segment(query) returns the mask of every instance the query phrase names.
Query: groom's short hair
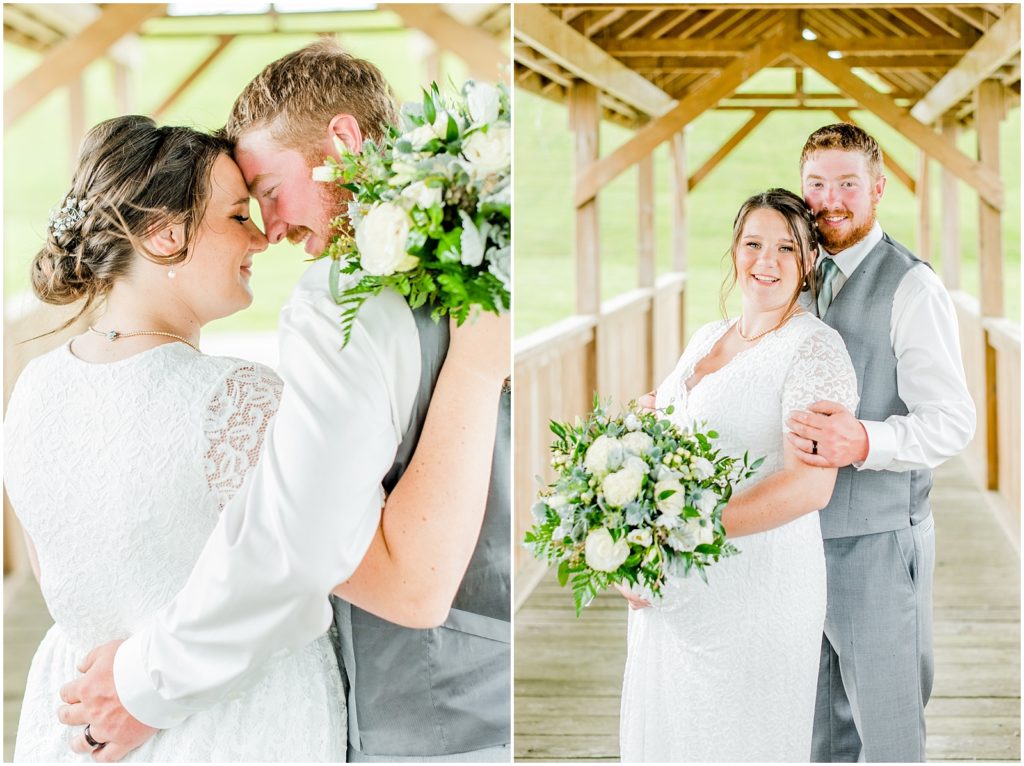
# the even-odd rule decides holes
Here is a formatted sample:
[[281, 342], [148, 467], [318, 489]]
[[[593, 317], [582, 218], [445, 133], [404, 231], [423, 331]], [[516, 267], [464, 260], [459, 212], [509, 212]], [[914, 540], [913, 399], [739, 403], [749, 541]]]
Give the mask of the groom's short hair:
[[226, 138], [235, 144], [245, 132], [269, 126], [272, 138], [283, 146], [308, 154], [325, 134], [328, 123], [337, 114], [351, 114], [356, 120], [364, 136], [378, 141], [386, 135], [388, 126], [397, 122], [395, 103], [391, 88], [378, 68], [369, 62], [346, 53], [333, 39], [324, 38], [286, 55], [265, 67], [244, 89], [234, 103], [223, 131]]
[[873, 179], [877, 179], [882, 173], [883, 160], [881, 151], [875, 139], [860, 127], [847, 123], [837, 123], [820, 128], [809, 136], [803, 148], [800, 159], [801, 173], [807, 159], [816, 152], [833, 149], [860, 152], [865, 156], [869, 173]]

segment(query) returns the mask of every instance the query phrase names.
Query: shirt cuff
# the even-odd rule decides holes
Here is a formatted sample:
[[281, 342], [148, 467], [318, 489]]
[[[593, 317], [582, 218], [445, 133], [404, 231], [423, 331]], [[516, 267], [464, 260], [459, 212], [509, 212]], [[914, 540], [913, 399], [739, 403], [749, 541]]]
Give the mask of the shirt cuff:
[[115, 689], [125, 710], [140, 722], [148, 726], [161, 729], [169, 728], [180, 724], [191, 712], [164, 700], [150, 682], [143, 656], [143, 634], [137, 634], [130, 637], [119, 646], [114, 658], [113, 673]]
[[891, 425], [885, 422], [860, 420], [866, 432], [868, 440], [868, 453], [866, 459], [860, 463], [854, 462], [853, 466], [858, 470], [885, 470], [895, 458], [897, 447], [896, 435]]

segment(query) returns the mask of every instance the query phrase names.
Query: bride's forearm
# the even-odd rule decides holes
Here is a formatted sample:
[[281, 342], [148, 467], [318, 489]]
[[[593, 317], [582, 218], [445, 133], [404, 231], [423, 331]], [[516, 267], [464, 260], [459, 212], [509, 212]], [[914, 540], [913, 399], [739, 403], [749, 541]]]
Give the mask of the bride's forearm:
[[734, 538], [761, 532], [781, 526], [807, 513], [819, 510], [828, 504], [835, 482], [836, 470], [806, 466], [792, 457], [787, 443], [785, 467], [763, 479], [748, 489], [734, 495], [724, 510], [722, 519], [728, 537]]

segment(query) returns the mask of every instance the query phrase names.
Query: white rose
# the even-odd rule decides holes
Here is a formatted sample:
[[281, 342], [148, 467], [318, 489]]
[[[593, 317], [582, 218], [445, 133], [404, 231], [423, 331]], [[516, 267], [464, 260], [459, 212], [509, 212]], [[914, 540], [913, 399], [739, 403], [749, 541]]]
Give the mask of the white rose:
[[641, 431], [634, 431], [624, 435], [621, 439], [621, 441], [625, 449], [637, 455], [645, 455], [654, 445], [654, 440], [647, 434]]
[[498, 117], [500, 101], [500, 95], [497, 88], [487, 83], [474, 83], [469, 91], [467, 101], [469, 110], [473, 123], [477, 125], [494, 122]]
[[651, 545], [653, 539], [651, 531], [645, 528], [631, 530], [625, 538], [628, 543], [636, 544], [643, 548], [646, 548]]
[[613, 507], [620, 508], [635, 500], [641, 489], [643, 474], [631, 468], [626, 468], [607, 475], [602, 484], [602, 490], [607, 504]]
[[624, 420], [625, 427], [630, 431], [636, 431], [640, 429], [642, 425], [640, 418], [633, 412], [629, 412]]
[[382, 203], [368, 211], [356, 231], [356, 242], [362, 266], [368, 274], [382, 276], [413, 269], [420, 260], [406, 252], [406, 243], [411, 227], [411, 219], [402, 208], [392, 203]]
[[409, 207], [417, 206], [424, 210], [426, 210], [435, 205], [440, 205], [442, 201], [442, 195], [443, 191], [441, 187], [433, 186], [428, 186], [422, 181], [417, 181], [401, 191], [401, 196], [402, 200], [408, 203]]
[[585, 467], [590, 474], [601, 477], [620, 465], [623, 457], [623, 448], [619, 441], [613, 437], [601, 434], [588, 448], [584, 462]]
[[642, 458], [631, 455], [626, 458], [623, 464], [625, 469], [632, 470], [642, 475], [647, 475], [650, 469], [648, 465]]
[[694, 504], [696, 508], [700, 513], [703, 518], [710, 518], [719, 501], [719, 496], [715, 493], [709, 490], [705, 489], [701, 494]]
[[693, 477], [698, 481], [703, 481], [711, 477], [715, 474], [715, 469], [713, 464], [707, 459], [703, 457], [697, 457], [692, 461], [691, 470]]
[[[680, 514], [685, 504], [685, 494], [684, 489], [678, 481], [671, 479], [667, 479], [656, 482], [654, 489], [655, 505], [658, 510], [665, 514], [676, 515]], [[661, 493], [674, 489], [674, 493], [662, 499]]]
[[437, 138], [433, 126], [429, 124], [424, 124], [417, 127], [413, 130], [403, 135], [404, 139], [408, 140], [414, 150], [418, 150], [431, 141]]
[[602, 527], [589, 532], [585, 542], [585, 560], [587, 565], [596, 571], [611, 572], [615, 571], [629, 557], [629, 547], [625, 540], [614, 541], [608, 529]]
[[509, 168], [511, 159], [510, 140], [510, 129], [505, 126], [491, 125], [487, 132], [477, 131], [471, 134], [462, 144], [462, 153], [469, 162], [477, 175], [482, 177], [494, 172], [505, 170]]

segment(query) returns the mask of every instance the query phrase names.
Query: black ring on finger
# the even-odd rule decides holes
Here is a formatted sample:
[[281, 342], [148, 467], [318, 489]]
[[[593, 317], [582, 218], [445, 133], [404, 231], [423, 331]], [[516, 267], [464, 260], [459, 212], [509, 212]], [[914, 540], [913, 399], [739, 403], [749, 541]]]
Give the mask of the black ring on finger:
[[90, 732], [91, 724], [87, 724], [83, 732], [85, 740], [92, 748], [96, 749], [104, 747], [107, 743], [103, 742], [99, 742], [92, 737]]
[[812, 440], [812, 450], [811, 454], [816, 455], [818, 454], [818, 442]]

